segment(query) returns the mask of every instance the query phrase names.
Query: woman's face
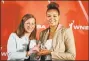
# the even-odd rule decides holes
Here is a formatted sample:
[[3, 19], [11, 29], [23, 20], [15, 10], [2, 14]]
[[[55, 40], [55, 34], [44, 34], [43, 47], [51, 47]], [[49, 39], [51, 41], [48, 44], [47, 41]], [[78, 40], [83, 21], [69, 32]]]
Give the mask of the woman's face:
[[36, 26], [35, 21], [35, 19], [33, 18], [29, 18], [24, 24], [25, 31], [28, 33], [31, 33], [35, 28], [35, 24]]
[[49, 10], [47, 12], [47, 21], [48, 21], [50, 26], [54, 26], [58, 25], [59, 21], [59, 16], [57, 10], [53, 9]]

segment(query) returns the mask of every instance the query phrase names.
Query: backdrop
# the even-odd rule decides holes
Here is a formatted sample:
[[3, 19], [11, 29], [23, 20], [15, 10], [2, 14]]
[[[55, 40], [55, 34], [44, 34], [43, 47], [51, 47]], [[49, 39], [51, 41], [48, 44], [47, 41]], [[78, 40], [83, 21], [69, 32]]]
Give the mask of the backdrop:
[[[1, 44], [0, 48], [1, 56], [1, 60], [7, 60], [7, 41], [10, 34], [16, 30], [23, 16], [24, 15], [28, 13], [32, 14], [36, 17], [37, 27], [37, 39], [39, 39], [39, 34], [40, 32], [48, 27], [48, 22], [46, 20], [46, 14], [47, 4], [48, 4], [52, 1], [48, 0], [50, 1], [3, 1], [5, 0], [1, 1]], [[76, 46], [76, 60], [88, 60], [88, 33], [89, 29], [88, 22], [89, 24], [88, 17], [88, 1], [57, 1], [55, 0], [56, 3], [58, 3], [60, 7], [59, 8], [61, 13], [60, 16], [60, 23], [64, 25], [66, 27], [72, 27], [74, 35], [75, 42]]]

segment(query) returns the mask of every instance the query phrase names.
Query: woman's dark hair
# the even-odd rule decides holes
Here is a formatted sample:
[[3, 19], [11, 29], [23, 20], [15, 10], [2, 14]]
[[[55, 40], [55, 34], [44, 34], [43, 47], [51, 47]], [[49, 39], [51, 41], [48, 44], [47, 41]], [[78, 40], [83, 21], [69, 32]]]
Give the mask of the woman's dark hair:
[[[19, 26], [15, 32], [18, 36], [20, 38], [24, 35], [25, 31], [24, 26], [24, 24], [28, 19], [33, 18], [36, 20], [37, 19], [31, 14], [27, 14], [23, 16]], [[29, 37], [30, 41], [32, 39], [36, 39], [36, 24], [35, 26], [35, 28], [31, 33]], [[37, 23], [36, 22], [35, 20], [35, 24]]]
[[60, 15], [59, 6], [57, 3], [53, 2], [51, 2], [51, 3], [47, 5], [47, 11], [46, 12], [52, 9], [53, 9], [57, 10], [59, 15]]

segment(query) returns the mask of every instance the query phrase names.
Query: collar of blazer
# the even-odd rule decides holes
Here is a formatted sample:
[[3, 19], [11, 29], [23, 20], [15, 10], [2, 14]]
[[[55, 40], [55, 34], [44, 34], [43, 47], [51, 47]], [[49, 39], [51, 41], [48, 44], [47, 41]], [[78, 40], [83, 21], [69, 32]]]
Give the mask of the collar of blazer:
[[[47, 28], [44, 33], [44, 43], [47, 41], [49, 33], [49, 28]], [[53, 39], [55, 39], [56, 36], [58, 32], [62, 27], [62, 24], [59, 24], [55, 32]]]

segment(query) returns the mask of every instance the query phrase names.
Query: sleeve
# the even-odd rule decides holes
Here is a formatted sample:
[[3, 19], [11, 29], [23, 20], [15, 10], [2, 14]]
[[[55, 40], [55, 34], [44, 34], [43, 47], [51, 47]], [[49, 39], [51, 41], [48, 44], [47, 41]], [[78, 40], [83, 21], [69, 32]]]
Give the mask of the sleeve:
[[29, 57], [26, 57], [26, 52], [18, 52], [16, 48], [17, 44], [16, 46], [16, 35], [13, 33], [12, 32], [8, 40], [7, 47], [8, 59], [8, 60], [13, 59], [25, 59]]
[[75, 49], [76, 51], [75, 46], [74, 37], [72, 31], [72, 30], [73, 29], [69, 28], [65, 30], [64, 35], [64, 42], [66, 51], [64, 52], [54, 52], [56, 51], [51, 52], [52, 58], [54, 59], [67, 60], [75, 60], [76, 54], [76, 53]]

